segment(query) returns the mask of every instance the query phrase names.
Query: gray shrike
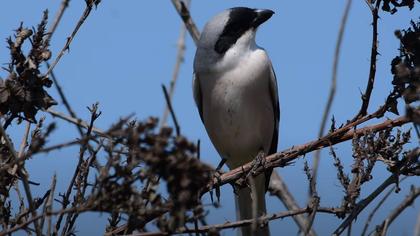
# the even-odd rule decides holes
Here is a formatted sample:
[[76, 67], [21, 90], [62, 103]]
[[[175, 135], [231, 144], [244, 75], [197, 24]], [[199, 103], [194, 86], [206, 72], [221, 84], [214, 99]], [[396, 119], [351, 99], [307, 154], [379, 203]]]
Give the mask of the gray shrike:
[[[194, 97], [202, 121], [213, 144], [230, 169], [238, 167], [253, 160], [262, 151], [266, 154], [271, 154], [277, 151], [279, 120], [280, 113], [276, 77], [270, 60], [264, 49], [256, 45], [255, 38], [258, 27], [273, 15], [274, 11], [236, 7], [224, 11], [212, 18], [205, 26], [198, 43], [194, 61], [194, 72], [193, 87]], [[265, 193], [271, 172], [264, 175], [260, 175], [252, 179], [250, 188], [243, 188], [239, 190], [235, 198], [237, 219], [249, 219], [266, 214]], [[251, 227], [243, 227], [239, 235], [269, 235], [269, 230], [267, 226], [252, 233]]]

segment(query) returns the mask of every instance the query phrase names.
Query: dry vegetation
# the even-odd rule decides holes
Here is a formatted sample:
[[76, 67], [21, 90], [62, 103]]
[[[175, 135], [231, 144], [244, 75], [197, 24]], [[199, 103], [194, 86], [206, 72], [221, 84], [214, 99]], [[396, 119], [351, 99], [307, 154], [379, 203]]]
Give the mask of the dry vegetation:
[[[318, 212], [335, 215], [341, 223], [333, 234], [342, 234], [346, 229], [351, 230], [351, 225], [359, 214], [378, 197], [382, 197], [364, 226], [363, 234], [372, 233], [383, 236], [391, 224], [420, 194], [420, 185], [414, 186], [409, 190], [405, 190], [406, 198], [379, 226], [370, 227], [370, 221], [392, 191], [400, 192], [399, 183], [404, 178], [417, 178], [420, 174], [420, 147], [406, 149], [405, 144], [419, 140], [420, 114], [420, 23], [411, 22], [409, 28], [395, 32], [402, 46], [391, 64], [393, 91], [384, 99], [385, 103], [372, 113], [367, 112], [375, 80], [378, 35], [377, 31], [379, 14], [395, 14], [400, 7], [414, 8], [415, 0], [391, 1], [366, 1], [372, 12], [372, 45], [369, 77], [362, 98], [360, 110], [344, 124], [336, 124], [333, 119], [329, 130], [325, 135], [322, 127], [319, 139], [287, 149], [226, 173], [216, 173], [213, 168], [201, 162], [199, 156], [199, 146], [181, 135], [170, 102], [172, 94], [164, 89], [168, 106], [176, 125], [176, 132], [165, 126], [159, 127], [157, 118], [146, 118], [141, 121], [132, 120], [130, 115], [118, 121], [106, 130], [95, 129], [95, 120], [101, 115], [97, 103], [88, 107], [92, 117], [87, 121], [81, 121], [73, 111], [55, 77], [51, 73], [69, 47], [75, 35], [96, 6], [100, 10], [100, 0], [86, 0], [86, 8], [77, 25], [52, 63], [48, 64], [52, 54], [49, 48], [50, 39], [59, 23], [69, 1], [64, 0], [54, 21], [48, 29], [48, 12], [45, 11], [38, 26], [32, 29], [20, 24], [7, 41], [10, 52], [10, 61], [4, 69], [8, 76], [0, 80], [0, 235], [8, 235], [18, 231], [39, 235], [68, 235], [74, 233], [78, 217], [87, 212], [104, 212], [110, 216], [105, 231], [109, 234], [163, 235], [181, 233], [206, 233], [217, 236], [222, 229], [257, 223], [263, 224], [279, 218], [292, 217], [304, 235], [315, 235], [312, 225]], [[321, 206], [316, 183], [316, 165], [312, 169], [305, 163], [305, 170], [311, 191], [311, 199], [306, 206], [299, 207], [280, 176], [274, 176], [269, 190], [271, 194], [278, 196], [288, 210], [255, 219], [233, 222], [222, 222], [218, 225], [206, 225], [206, 213], [201, 202], [202, 195], [215, 192], [219, 198], [219, 187], [227, 183], [240, 187], [246, 187], [246, 176], [259, 174], [273, 167], [287, 168], [293, 161], [321, 148], [329, 148], [337, 173], [337, 178], [344, 191], [341, 206]], [[79, 146], [79, 151], [73, 155], [79, 160], [65, 192], [59, 193], [56, 189], [56, 176], [52, 176], [49, 190], [42, 196], [32, 196], [31, 187], [32, 183], [25, 168], [25, 161], [32, 158], [36, 160], [40, 154], [57, 151], [72, 146]], [[46, 112], [77, 126], [81, 137], [69, 142], [48, 147], [47, 139], [52, 132], [61, 132], [54, 123], [46, 124], [43, 119], [35, 119]], [[361, 187], [372, 179], [372, 170], [378, 162], [385, 163], [390, 176], [361, 200]], [[334, 145], [347, 141], [351, 142], [353, 149], [353, 163], [350, 173], [346, 173], [340, 158], [335, 152]], [[184, 2], [172, 0], [192, 37], [196, 41], [199, 34]], [[8, 127], [13, 122], [19, 124], [24, 135], [23, 140], [12, 140], [8, 135]], [[59, 100], [66, 106], [68, 114], [56, 112], [52, 108]], [[61, 98], [52, 98], [47, 92], [53, 85], [58, 91]], [[149, 224], [155, 224], [159, 232], [151, 233], [146, 230]], [[382, 118], [390, 112], [400, 116], [391, 120]], [[398, 127], [403, 125], [415, 127], [410, 131], [403, 132]], [[344, 13], [339, 39], [345, 27], [346, 17]], [[398, 103], [405, 103], [405, 111], [398, 111]], [[336, 61], [338, 57], [341, 40], [337, 40]], [[13, 190], [20, 198], [16, 201], [11, 200]], [[364, 124], [371, 120], [377, 120], [377, 124], [368, 126]], [[47, 70], [43, 72], [39, 66], [47, 62]], [[30, 50], [25, 53], [23, 44], [30, 44]], [[163, 198], [162, 185], [169, 195]], [[328, 117], [330, 101], [324, 117]], [[389, 192], [385, 195], [379, 195], [385, 191]]]

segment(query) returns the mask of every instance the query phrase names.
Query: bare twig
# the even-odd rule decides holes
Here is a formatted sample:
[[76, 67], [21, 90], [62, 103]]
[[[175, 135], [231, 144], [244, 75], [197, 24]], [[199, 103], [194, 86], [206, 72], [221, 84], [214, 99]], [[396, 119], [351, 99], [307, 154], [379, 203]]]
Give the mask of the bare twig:
[[172, 105], [169, 95], [165, 86], [165, 85], [162, 84], [162, 88], [164, 93], [165, 99], [170, 112], [171, 116], [173, 120], [176, 131], [177, 136], [181, 135], [180, 134], [180, 127], [179, 125], [174, 111]]
[[415, 236], [420, 235], [420, 210], [418, 213], [417, 220], [415, 225], [414, 232], [413, 236]]
[[18, 159], [20, 160], [24, 156], [25, 148], [27, 147], [29, 134], [30, 132], [31, 123], [30, 122], [26, 122], [26, 126], [24, 136], [23, 136], [21, 144], [19, 150]]
[[[29, 207], [29, 211], [31, 212], [33, 217], [37, 216], [31, 192], [27, 174], [24, 172], [24, 168], [23, 166], [19, 168], [17, 168], [17, 172], [21, 179], [25, 192]], [[19, 156], [17, 155], [13, 145], [2, 126], [0, 124], [0, 134], [4, 141], [10, 152], [15, 160], [17, 160], [18, 165], [22, 165], [19, 160]], [[41, 235], [41, 230], [37, 221], [33, 222], [37, 235]], [[24, 133], [29, 133], [29, 131], [27, 132]], [[24, 140], [26, 139], [24, 136]], [[25, 129], [28, 130], [29, 128]]]
[[[340, 56], [340, 51], [348, 17], [350, 11], [352, 0], [347, 0], [345, 7], [344, 12], [341, 19], [341, 22], [336, 43], [333, 63], [332, 76], [329, 95], [325, 108], [322, 119], [321, 124], [318, 135], [319, 138], [323, 136], [328, 117], [330, 112], [335, 95], [336, 91], [337, 77], [338, 68]], [[312, 177], [313, 175], [313, 180], [311, 184], [316, 185], [317, 175], [319, 165], [320, 157], [320, 150], [316, 150], [314, 157], [314, 160], [312, 170], [313, 170]], [[311, 189], [315, 189], [315, 185], [309, 188], [310, 195], [312, 195]]]
[[[269, 190], [271, 195], [275, 195], [276, 196], [282, 201], [288, 211], [295, 210], [300, 209], [300, 208], [291, 193], [290, 193], [286, 184], [283, 180], [281, 176], [275, 171], [273, 171], [273, 172], [270, 179]], [[298, 214], [300, 215], [296, 215], [292, 216], [295, 222], [300, 229], [301, 232], [304, 232], [308, 227], [308, 222], [306, 218], [303, 214]], [[315, 231], [312, 228], [308, 233], [309, 236], [314, 235], [316, 235]]]
[[[377, 211], [391, 194], [395, 191], [396, 187], [397, 186], [393, 186], [384, 196], [378, 203], [375, 207], [370, 214], [369, 214], [362, 232], [362, 236], [364, 236], [367, 232], [369, 225], [373, 217]], [[406, 180], [406, 177], [405, 177], [400, 180], [401, 183], [405, 178]]]
[[50, 40], [61, 20], [63, 15], [69, 4], [70, 0], [63, 0], [60, 5], [60, 7], [57, 13], [56, 14], [53, 24], [50, 27], [46, 36], [48, 41], [50, 41]]
[[378, 25], [379, 13], [379, 9], [381, 2], [381, 0], [376, 0], [376, 5], [373, 9], [370, 4], [367, 4], [371, 7], [372, 17], [373, 18], [372, 23], [373, 30], [372, 31], [372, 43], [371, 50], [370, 67], [368, 81], [366, 89], [364, 94], [362, 94], [362, 104], [360, 109], [358, 113], [353, 120], [355, 120], [366, 115], [370, 100], [370, 99], [374, 84], [376, 71], [376, 64], [378, 52]]
[[[70, 115], [73, 119], [79, 120], [79, 119], [74, 111], [71, 107], [71, 106], [66, 97], [63, 90], [58, 81], [53, 71], [51, 71], [51, 77], [53, 81], [53, 83], [62, 101], [62, 102]], [[80, 135], [83, 136], [83, 132], [82, 128], [78, 125], [75, 125]], [[50, 66], [48, 62], [47, 61], [46, 63], [49, 68]]]
[[70, 36], [68, 37], [66, 42], [64, 46], [59, 53], [56, 58], [50, 66], [44, 76], [48, 76], [53, 70], [60, 60], [61, 58], [64, 54], [66, 50], [68, 50], [70, 45], [78, 31], [89, 15], [94, 5], [96, 5], [101, 1], [95, 0], [97, 1], [90, 0], [86, 2], [86, 7], [76, 26]]
[[[251, 225], [256, 220], [259, 222], [265, 222], [277, 219], [279, 219], [309, 212], [311, 210], [308, 208], [299, 209], [290, 211], [285, 211], [277, 213], [259, 217], [256, 219], [250, 219], [242, 220], [234, 222], [228, 222], [220, 224], [210, 225], [199, 227], [196, 232], [196, 229], [182, 228], [178, 230], [172, 234], [181, 234], [198, 232], [201, 233], [209, 232], [211, 230], [217, 230], [224, 229], [241, 227]], [[140, 236], [151, 235], [148, 233], [140, 233], [136, 234], [132, 234], [131, 236]], [[152, 234], [155, 235], [169, 235], [164, 232], [158, 232], [158, 234]]]
[[304, 169], [306, 174], [309, 181], [310, 191], [312, 193], [310, 199], [308, 203], [312, 211], [310, 212], [309, 213], [307, 226], [304, 231], [304, 235], [308, 235], [308, 234], [311, 229], [314, 222], [315, 218], [320, 202], [320, 198], [316, 189], [316, 185], [313, 183], [314, 179], [311, 173], [311, 171], [306, 160], [304, 162]]
[[397, 182], [399, 177], [393, 174], [389, 177], [369, 195], [365, 198], [362, 200], [358, 202], [350, 214], [336, 230], [334, 231], [333, 235], [340, 235], [352, 222], [359, 214], [362, 210], [366, 208], [372, 201], [390, 185]]
[[[169, 92], [169, 96], [170, 100], [172, 100], [175, 89], [175, 87], [178, 77], [181, 64], [184, 60], [185, 48], [185, 42], [186, 28], [185, 24], [181, 24], [181, 27], [179, 36], [177, 44], [178, 52], [177, 50], [176, 60], [172, 76], [172, 80], [170, 81]], [[165, 125], [166, 125], [168, 114], [169, 116], [169, 108], [170, 107], [166, 106], [163, 114], [162, 117], [160, 124], [161, 127]], [[188, 10], [190, 4], [190, 0], [186, 0], [186, 6]]]
[[[55, 117], [57, 117], [74, 124], [84, 128], [87, 129], [89, 126], [86, 122], [78, 118], [74, 118], [66, 115], [65, 114], [54, 110], [50, 108], [46, 111]], [[93, 127], [92, 130], [95, 133], [99, 135], [104, 137], [108, 137], [108, 135], [103, 131], [97, 128]]]
[[186, 5], [183, 1], [179, 0], [172, 0], [172, 2], [175, 8], [182, 19], [192, 38], [195, 44], [197, 45], [198, 41], [199, 41], [200, 33], [198, 29], [192, 19], [189, 11]]
[[[45, 204], [43, 210], [43, 214], [46, 214], [46, 212], [50, 212], [52, 211], [54, 196], [56, 184], [56, 174], [54, 174], [52, 180], [48, 196], [45, 202]], [[45, 220], [47, 221], [47, 234], [45, 235], [51, 235], [51, 233], [52, 219], [50, 215], [46, 215], [48, 216], [42, 218], [41, 221], [41, 228], [43, 228]]]
[[408, 206], [412, 205], [412, 204], [416, 198], [420, 196], [420, 188], [412, 186], [410, 193], [398, 206], [398, 207], [393, 210], [389, 215], [378, 228], [378, 234], [382, 236], [386, 235], [387, 230], [391, 224]]
[[[81, 170], [81, 166], [84, 160], [83, 157], [88, 145], [89, 139], [90, 138], [86, 139], [85, 139], [80, 148], [79, 155], [79, 159], [72, 178], [67, 188], [67, 190], [64, 196], [63, 195], [62, 206], [62, 210], [66, 209], [67, 205], [70, 203], [69, 200], [70, 195], [75, 184], [76, 178], [78, 177]], [[90, 108], [91, 116], [90, 123], [87, 128], [87, 131], [85, 135], [86, 137], [90, 137], [91, 134], [93, 129], [93, 124], [95, 120], [99, 117], [100, 113], [97, 113], [97, 103]], [[69, 229], [71, 225], [71, 221], [70, 220], [72, 216], [71, 212], [67, 217], [65, 224], [62, 230], [62, 235], [63, 235], [67, 234]], [[60, 230], [60, 225], [63, 218], [63, 214], [60, 214], [56, 223], [53, 235], [57, 235], [59, 228]]]

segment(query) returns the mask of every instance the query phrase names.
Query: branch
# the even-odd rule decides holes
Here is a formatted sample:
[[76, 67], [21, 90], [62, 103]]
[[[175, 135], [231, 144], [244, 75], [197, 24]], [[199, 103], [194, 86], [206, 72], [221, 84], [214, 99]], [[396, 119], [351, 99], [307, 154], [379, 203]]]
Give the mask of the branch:
[[[368, 132], [376, 132], [393, 127], [401, 126], [411, 121], [407, 117], [402, 116], [392, 120], [387, 120], [381, 123], [357, 129], [350, 130], [350, 128], [355, 126], [359, 122], [352, 123], [334, 131], [323, 137], [314, 141], [309, 142], [305, 144], [296, 146], [278, 153], [273, 154], [265, 157], [264, 167], [258, 167], [252, 174], [255, 176], [265, 171], [265, 169], [270, 168], [286, 166], [299, 157], [315, 150], [339, 143], [352, 139], [355, 135], [360, 136]], [[252, 162], [250, 162], [223, 174], [219, 178], [214, 178], [212, 183], [205, 187], [202, 193], [203, 194], [212, 189], [227, 183], [233, 183], [242, 177], [244, 172], [245, 174], [252, 169]]]
[[[294, 196], [290, 193], [286, 184], [281, 177], [276, 171], [273, 171], [273, 174], [271, 175], [268, 192], [269, 191], [271, 195], [277, 196], [285, 206], [287, 210], [296, 210], [300, 208], [297, 203], [293, 197]], [[301, 214], [296, 215], [292, 216], [295, 222], [300, 229], [301, 232], [304, 232], [308, 227], [308, 223], [309, 223], [305, 216]], [[308, 233], [309, 236], [317, 235], [316, 234], [312, 228]]]
[[56, 14], [53, 24], [50, 27], [46, 36], [49, 42], [56, 29], [61, 20], [65, 10], [66, 10], [69, 4], [70, 0], [63, 0], [60, 5], [60, 7], [57, 13]]
[[408, 206], [412, 205], [415, 199], [420, 196], [420, 187], [416, 187], [412, 186], [410, 194], [402, 201], [398, 207], [394, 209], [378, 228], [378, 234], [382, 236], [386, 235], [387, 230], [391, 224]]
[[[396, 187], [397, 186], [393, 186], [385, 195], [375, 207], [369, 215], [362, 232], [362, 236], [364, 236], [366, 233], [368, 229], [370, 223], [374, 215], [377, 211], [391, 194], [395, 191]], [[404, 176], [399, 182], [400, 183], [404, 181], [407, 177], [408, 176]]]
[[[175, 89], [175, 87], [178, 77], [181, 64], [184, 60], [185, 48], [185, 41], [186, 29], [185, 24], [182, 24], [181, 27], [179, 36], [177, 44], [178, 48], [177, 54], [176, 57], [176, 61], [173, 72], [172, 76], [172, 80], [170, 81], [169, 92], [169, 100], [172, 100]], [[169, 109], [168, 104], [165, 108], [161, 121], [161, 127], [165, 125], [166, 125], [167, 118], [169, 113]], [[190, 2], [190, 0], [188, 0], [186, 4], [188, 9]]]
[[193, 21], [191, 17], [190, 13], [187, 7], [183, 1], [177, 0], [172, 0], [172, 2], [175, 8], [182, 19], [194, 42], [197, 46], [198, 40], [199, 42], [200, 33], [197, 27]]
[[373, 20], [372, 24], [373, 28], [372, 33], [372, 43], [371, 50], [370, 67], [368, 81], [367, 86], [365, 92], [362, 96], [362, 104], [360, 109], [358, 113], [354, 119], [353, 120], [357, 119], [366, 115], [370, 100], [370, 99], [374, 84], [376, 72], [376, 64], [378, 52], [378, 38], [377, 40], [378, 32], [378, 24], [379, 14], [378, 14], [381, 1], [382, 0], [377, 0], [376, 2], [376, 6], [373, 8], [371, 7], [372, 16]]
[[179, 125], [172, 106], [171, 99], [169, 95], [165, 86], [165, 85], [162, 84], [162, 87], [166, 102], [170, 112], [171, 116], [173, 119], [174, 124], [177, 136], [180, 136], [180, 127]]
[[[26, 174], [23, 166], [21, 167], [17, 167], [17, 173], [21, 180], [24, 188], [29, 207], [29, 211], [31, 212], [33, 217], [37, 216], [31, 191], [28, 179], [28, 175]], [[15, 149], [11, 141], [3, 128], [4, 127], [0, 125], [0, 143], [2, 143], [1, 139], [2, 137], [4, 141], [9, 150], [9, 151], [12, 155], [12, 156], [18, 165], [21, 165], [20, 158], [21, 154], [23, 158], [23, 150], [22, 148], [22, 153], [17, 154]], [[33, 221], [36, 232], [37, 235], [41, 235], [41, 229], [40, 229], [37, 221]], [[24, 140], [25, 143], [27, 139], [27, 135], [29, 134], [30, 125], [28, 125], [25, 131]]]
[[[247, 226], [253, 224], [257, 219], [257, 222], [263, 222], [265, 223], [272, 220], [279, 219], [292, 216], [307, 213], [311, 210], [308, 208], [304, 208], [302, 209], [293, 210], [289, 211], [285, 211], [264, 216], [259, 217], [256, 219], [249, 219], [232, 222], [228, 222], [220, 224], [210, 225], [200, 227], [197, 229], [192, 229], [184, 227], [171, 234], [198, 233], [205, 233], [214, 230], [242, 227]], [[168, 235], [170, 234], [163, 232], [152, 233], [143, 233], [133, 234], [129, 236], [140, 236], [161, 235]]]
[[[50, 113], [52, 116], [57, 117], [74, 124], [76, 125], [84, 128], [87, 129], [89, 128], [89, 125], [84, 121], [78, 118], [69, 117], [63, 113], [56, 111], [50, 108], [46, 112]], [[109, 136], [103, 131], [95, 127], [92, 127], [92, 131], [100, 136], [109, 138]]]
[[376, 189], [367, 197], [362, 200], [355, 206], [353, 210], [343, 223], [334, 231], [333, 235], [340, 235], [352, 222], [366, 206], [367, 206], [381, 193], [390, 185], [397, 182], [399, 177], [393, 174], [389, 177]]
[[67, 39], [66, 43], [65, 44], [54, 61], [50, 66], [44, 76], [48, 76], [52, 71], [58, 63], [63, 55], [64, 55], [65, 51], [68, 50], [70, 45], [78, 31], [89, 15], [94, 5], [95, 5], [99, 4], [100, 0], [86, 0], [86, 7], [75, 28], [71, 34]]

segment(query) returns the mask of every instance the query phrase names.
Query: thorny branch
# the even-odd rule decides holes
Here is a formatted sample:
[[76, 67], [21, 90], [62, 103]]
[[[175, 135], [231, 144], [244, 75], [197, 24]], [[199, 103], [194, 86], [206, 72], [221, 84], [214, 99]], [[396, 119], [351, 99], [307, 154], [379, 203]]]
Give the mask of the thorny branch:
[[362, 104], [360, 109], [358, 113], [354, 119], [362, 117], [366, 115], [370, 100], [371, 95], [374, 85], [375, 78], [376, 72], [376, 66], [378, 51], [378, 26], [379, 12], [379, 8], [382, 0], [377, 0], [375, 7], [371, 7], [372, 17], [372, 44], [371, 48], [370, 67], [369, 73], [368, 80], [365, 92], [362, 96]]

